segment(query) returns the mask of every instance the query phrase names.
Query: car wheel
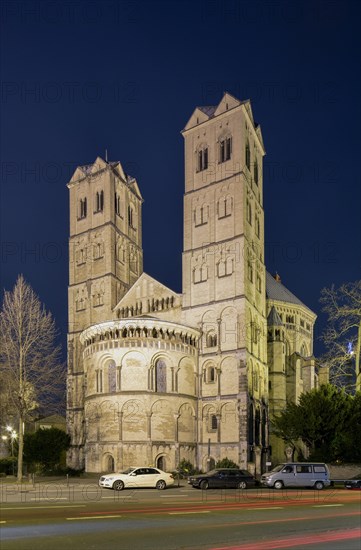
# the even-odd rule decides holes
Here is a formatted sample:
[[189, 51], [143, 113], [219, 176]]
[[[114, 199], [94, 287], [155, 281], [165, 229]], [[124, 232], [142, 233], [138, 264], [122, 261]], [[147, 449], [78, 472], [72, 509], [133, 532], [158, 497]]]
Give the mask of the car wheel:
[[207, 480], [202, 480], [200, 484], [200, 488], [203, 490], [207, 490], [209, 488], [209, 484]]
[[244, 481], [240, 481], [238, 484], [238, 488], [241, 489], [246, 489], [247, 487], [247, 483]]
[[156, 488], [159, 490], [164, 490], [166, 487], [166, 482], [163, 480], [158, 480], [156, 484]]
[[113, 489], [119, 491], [120, 491], [124, 489], [124, 485], [123, 481], [119, 480], [118, 480], [113, 483]]
[[318, 490], [322, 490], [324, 486], [323, 482], [321, 481], [317, 481], [314, 486], [315, 489]]
[[274, 484], [274, 488], [278, 490], [282, 489], [283, 487], [283, 482], [279, 480], [277, 480]]

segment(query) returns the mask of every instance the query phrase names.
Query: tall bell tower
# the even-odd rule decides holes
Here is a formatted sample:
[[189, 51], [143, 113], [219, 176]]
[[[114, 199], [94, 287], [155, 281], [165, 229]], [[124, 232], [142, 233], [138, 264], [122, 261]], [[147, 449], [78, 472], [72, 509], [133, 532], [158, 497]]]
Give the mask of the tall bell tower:
[[82, 331], [91, 325], [114, 318], [113, 308], [143, 272], [142, 229], [141, 218], [142, 199], [136, 180], [125, 173], [119, 162], [108, 162], [99, 157], [93, 164], [78, 167], [68, 185], [70, 196], [69, 284], [68, 295], [69, 326], [68, 331], [68, 364], [67, 417], [68, 429], [71, 436], [71, 446], [68, 458], [69, 466], [76, 468], [83, 468], [84, 424], [84, 393], [87, 383], [83, 370], [82, 353], [79, 336]]
[[198, 413], [200, 440], [198, 462], [201, 468], [212, 466], [212, 461], [231, 454], [235, 462], [245, 466], [253, 462], [255, 471], [260, 470], [262, 457], [267, 446], [266, 409], [268, 387], [267, 358], [265, 269], [264, 258], [264, 226], [262, 165], [265, 152], [260, 127], [254, 122], [250, 101], [240, 101], [226, 92], [217, 106], [196, 107], [183, 132], [185, 142], [184, 248], [183, 253], [183, 310], [186, 322], [202, 330], [199, 376], [200, 409]]

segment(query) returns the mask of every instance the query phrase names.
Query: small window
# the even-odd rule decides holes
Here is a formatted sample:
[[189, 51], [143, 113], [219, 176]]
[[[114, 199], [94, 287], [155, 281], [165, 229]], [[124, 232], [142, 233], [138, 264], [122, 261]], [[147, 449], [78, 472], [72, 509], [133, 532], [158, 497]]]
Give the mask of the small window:
[[254, 165], [254, 180], [256, 184], [257, 186], [259, 181], [258, 166], [257, 159], [256, 158]]
[[230, 160], [231, 156], [232, 142], [231, 137], [228, 137], [221, 139], [219, 143], [219, 162], [222, 163], [226, 161]]
[[128, 206], [128, 225], [133, 229], [135, 229], [134, 211], [132, 207], [130, 206]]
[[220, 219], [231, 216], [232, 212], [233, 204], [233, 200], [231, 196], [227, 195], [220, 198], [217, 204], [217, 207], [218, 219]]
[[85, 197], [84, 199], [80, 199], [80, 208], [79, 217], [82, 219], [86, 217], [87, 215], [87, 200]]
[[200, 226], [206, 224], [208, 221], [208, 215], [209, 209], [207, 204], [204, 204], [204, 205], [196, 207], [194, 214], [195, 226]]
[[261, 292], [262, 288], [261, 279], [259, 275], [257, 275], [257, 288], [258, 292]]
[[208, 269], [205, 263], [200, 266], [197, 266], [193, 271], [193, 282], [196, 284], [204, 282], [208, 279]]
[[208, 167], [208, 149], [206, 146], [205, 148], [198, 150], [197, 157], [197, 170], [198, 172], [206, 170]]
[[104, 203], [104, 194], [103, 190], [96, 193], [96, 197], [95, 212], [97, 213], [103, 211]]
[[256, 216], [255, 223], [255, 232], [257, 237], [259, 238], [260, 236], [260, 222], [258, 216]]
[[206, 343], [207, 347], [213, 347], [217, 346], [217, 335], [213, 332], [209, 332], [207, 335], [206, 339]]
[[211, 415], [211, 427], [210, 425], [211, 430], [217, 430], [218, 426], [218, 422], [217, 417], [216, 415]]
[[248, 262], [248, 277], [249, 281], [253, 283], [253, 267], [251, 262]]
[[216, 370], [214, 366], [208, 366], [204, 371], [204, 382], [207, 383], [214, 383], [216, 380]]
[[250, 171], [251, 162], [250, 149], [249, 142], [247, 139], [245, 149], [245, 160], [246, 166]]
[[98, 369], [97, 371], [96, 369], [96, 391], [97, 393], [101, 393], [103, 390], [103, 379], [102, 370]]
[[115, 213], [120, 216], [120, 197], [116, 192], [114, 198]]
[[250, 225], [252, 225], [252, 206], [249, 200], [247, 200], [246, 205], [247, 212], [246, 213], [247, 220]]

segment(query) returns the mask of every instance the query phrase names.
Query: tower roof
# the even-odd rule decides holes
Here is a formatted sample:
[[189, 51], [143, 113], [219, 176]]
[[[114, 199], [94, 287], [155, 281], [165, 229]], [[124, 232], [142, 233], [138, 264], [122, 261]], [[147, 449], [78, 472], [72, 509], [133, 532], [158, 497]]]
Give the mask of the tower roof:
[[285, 302], [298, 305], [308, 309], [310, 312], [311, 310], [306, 305], [289, 290], [282, 284], [280, 279], [278, 276], [277, 280], [268, 272], [266, 272], [266, 298], [277, 301]]
[[189, 130], [191, 130], [197, 127], [201, 124], [205, 123], [218, 116], [238, 108], [242, 107], [247, 113], [264, 153], [265, 155], [261, 129], [260, 125], [256, 123], [254, 119], [250, 99], [243, 100], [239, 100], [228, 92], [224, 92], [223, 97], [217, 105], [196, 106], [196, 107], [182, 132], [183, 135]]
[[277, 311], [273, 305], [268, 316], [267, 320], [267, 324], [270, 326], [283, 326], [282, 320], [281, 319]]
[[198, 106], [197, 108], [207, 115], [208, 117], [212, 117], [213, 116], [215, 111], [217, 108], [217, 106]]

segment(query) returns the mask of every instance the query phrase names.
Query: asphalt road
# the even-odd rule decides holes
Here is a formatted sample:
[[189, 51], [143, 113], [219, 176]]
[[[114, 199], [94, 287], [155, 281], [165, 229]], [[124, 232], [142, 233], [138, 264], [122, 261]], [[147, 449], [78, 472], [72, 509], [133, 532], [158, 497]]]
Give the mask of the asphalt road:
[[116, 492], [98, 488], [94, 482], [65, 483], [1, 485], [1, 550], [54, 550], [72, 548], [82, 549], [153, 550], [194, 549], [223, 550], [268, 550], [280, 548], [330, 550], [361, 550], [361, 491], [327, 490], [278, 491], [265, 489], [243, 491], [235, 490], [216, 490], [200, 491], [184, 485], [161, 491], [150, 489], [127, 490]]

